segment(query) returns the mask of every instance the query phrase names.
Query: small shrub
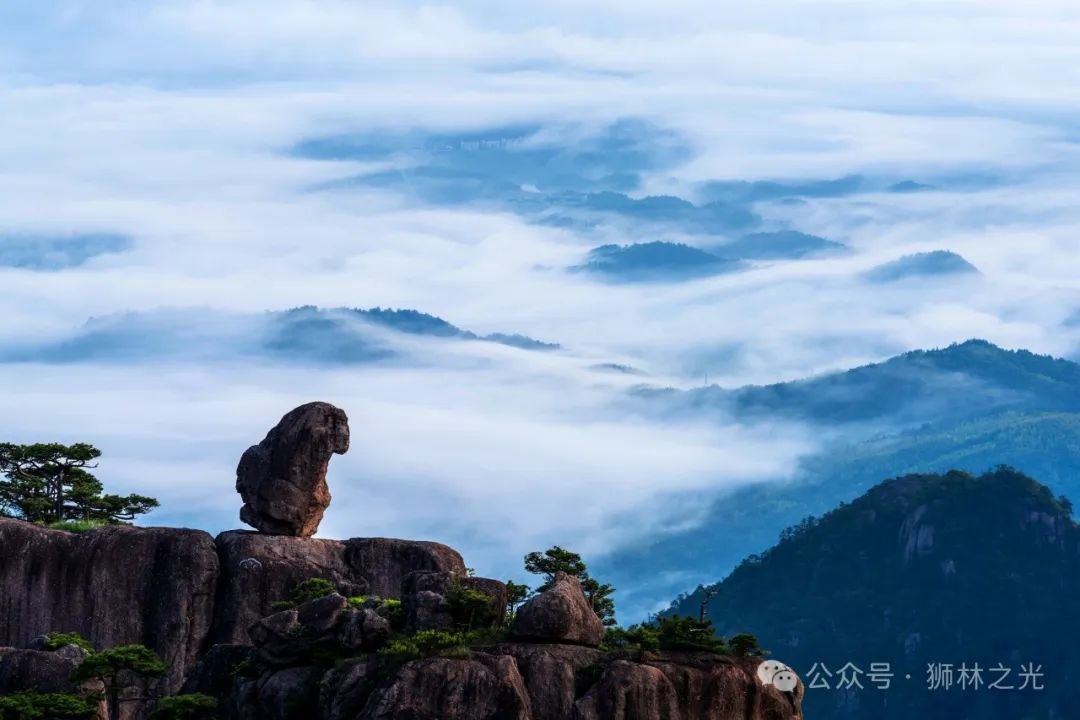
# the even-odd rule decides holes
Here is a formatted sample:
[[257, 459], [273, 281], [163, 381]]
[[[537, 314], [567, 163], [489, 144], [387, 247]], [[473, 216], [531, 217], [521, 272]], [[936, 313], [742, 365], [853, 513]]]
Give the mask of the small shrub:
[[92, 679], [101, 679], [108, 685], [114, 685], [117, 675], [125, 670], [149, 677], [161, 677], [167, 674], [168, 666], [151, 650], [142, 645], [132, 644], [112, 648], [88, 656], [72, 673], [72, 680], [80, 682]]
[[422, 630], [412, 635], [396, 638], [377, 652], [381, 655], [401, 660], [408, 660], [434, 656], [453, 657], [468, 656], [468, 645], [472, 639], [468, 633], [456, 632], [450, 632], [439, 630]]
[[495, 606], [491, 597], [484, 593], [467, 587], [460, 583], [454, 583], [446, 594], [446, 599], [448, 603], [452, 619], [455, 627], [470, 631], [475, 627], [489, 627], [500, 619], [499, 611]]
[[381, 615], [387, 619], [393, 629], [400, 630], [404, 625], [405, 617], [403, 604], [400, 600], [394, 599], [387, 599], [382, 601], [378, 611]]
[[199, 693], [194, 693], [162, 698], [158, 703], [157, 708], [150, 717], [150, 720], [214, 720], [218, 717], [217, 708], [217, 701], [212, 697]]
[[310, 601], [336, 593], [336, 587], [330, 582], [321, 578], [313, 577], [298, 583], [293, 590], [288, 600], [278, 601], [271, 605], [272, 609], [279, 611], [289, 609]]
[[603, 648], [609, 650], [629, 650], [644, 651], [673, 650], [710, 652], [725, 654], [730, 651], [723, 638], [716, 636], [711, 620], [701, 621], [693, 618], [676, 616], [657, 618], [654, 622], [623, 628], [609, 628], [605, 633]]
[[740, 657], [762, 657], [768, 654], [768, 651], [762, 650], [755, 635], [743, 633], [731, 637], [728, 643], [731, 654]]
[[112, 525], [117, 524], [102, 520], [63, 520], [47, 524], [46, 527], [56, 530], [61, 530], [73, 533], [83, 533], [95, 529]]
[[356, 609], [363, 609], [364, 605], [368, 602], [369, 598], [363, 595], [353, 596], [348, 598], [348, 602], [350, 606]]
[[89, 652], [94, 652], [94, 648], [90, 642], [77, 633], [63, 633], [54, 631], [47, 633], [44, 645], [44, 650], [54, 651], [69, 645], [75, 645]]
[[98, 706], [96, 698], [57, 693], [41, 693], [33, 691], [22, 691], [0, 697], [0, 720], [92, 720], [97, 717]]

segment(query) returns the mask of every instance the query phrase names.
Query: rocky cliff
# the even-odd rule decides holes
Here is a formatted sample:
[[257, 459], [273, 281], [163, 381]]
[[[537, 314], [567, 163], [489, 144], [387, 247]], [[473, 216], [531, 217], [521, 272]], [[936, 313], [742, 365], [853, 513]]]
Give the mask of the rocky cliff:
[[[276, 613], [272, 607], [305, 578], [328, 578], [341, 592], [402, 599], [412, 631], [446, 626], [447, 589], [455, 582], [488, 594], [497, 607], [505, 607], [505, 589], [497, 581], [467, 577], [459, 554], [437, 543], [382, 539], [326, 540], [229, 532], [217, 538], [192, 530], [121, 527], [71, 534], [13, 520], [0, 520], [0, 565], [0, 646], [27, 647], [46, 631], [78, 631], [100, 648], [139, 642], [157, 651], [173, 668], [159, 690], [168, 693], [200, 691], [217, 697], [225, 720], [763, 720], [800, 720], [801, 687], [786, 693], [756, 678], [756, 661], [695, 653], [609, 653], [596, 648], [600, 636], [591, 618], [580, 613], [580, 587], [567, 577], [532, 602], [515, 631], [521, 639], [477, 645], [454, 657], [393, 658], [374, 651], [387, 640], [391, 624], [375, 610], [351, 606], [340, 594]], [[28, 688], [70, 692], [67, 676], [81, 658], [71, 647], [58, 652], [2, 647], [0, 651], [0, 694]], [[144, 703], [122, 713], [125, 718], [145, 718], [151, 708]]]
[[[330, 499], [325, 477], [331, 454], [347, 451], [349, 432], [345, 413], [325, 403], [311, 403], [286, 414], [264, 440], [243, 454], [236, 485], [244, 501], [241, 518], [261, 531], [229, 531], [216, 538], [197, 530], [116, 526], [76, 534], [0, 518], [0, 695], [27, 690], [85, 694], [94, 688], [70, 680], [79, 663], [101, 661], [73, 644], [49, 651], [48, 632], [79, 633], [100, 650], [137, 643], [154, 650], [170, 668], [161, 680], [114, 676], [98, 710], [114, 720], [146, 720], [162, 695], [198, 692], [216, 699], [219, 717], [229, 720], [801, 720], [802, 686], [793, 682], [786, 692], [759, 678], [758, 661], [698, 653], [605, 652], [599, 649], [604, 630], [576, 578], [559, 573], [550, 588], [521, 607], [512, 626], [506, 630], [507, 587], [499, 581], [470, 576], [459, 553], [439, 543], [379, 538], [356, 538], [343, 541], [311, 538]], [[106, 675], [85, 673], [101, 690]]]

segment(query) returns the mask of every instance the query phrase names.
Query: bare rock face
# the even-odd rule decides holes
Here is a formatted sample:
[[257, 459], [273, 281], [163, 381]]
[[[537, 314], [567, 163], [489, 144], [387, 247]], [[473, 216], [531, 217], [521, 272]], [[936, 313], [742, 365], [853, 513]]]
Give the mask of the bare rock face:
[[152, 648], [171, 668], [164, 686], [171, 692], [179, 687], [186, 672], [193, 667], [211, 628], [219, 560], [211, 536], [201, 531], [166, 528], [106, 527], [78, 534], [42, 528], [19, 520], [0, 519], [0, 645], [25, 646], [49, 631], [78, 632], [100, 649], [137, 642]]
[[390, 686], [377, 692], [368, 702], [360, 718], [367, 720], [385, 719], [464, 720], [531, 720], [530, 705], [523, 681], [512, 658], [483, 656], [473, 660], [454, 660], [442, 658], [430, 658], [409, 663], [403, 667]]
[[74, 693], [79, 689], [70, 679], [70, 675], [85, 657], [86, 653], [74, 645], [55, 651], [7, 648], [0, 648], [0, 696], [23, 690], [32, 690], [49, 693]]
[[513, 627], [514, 637], [531, 641], [576, 644], [597, 648], [603, 639], [604, 629], [602, 623], [591, 607], [577, 578], [559, 572], [551, 588], [526, 602], [518, 611]]
[[[467, 657], [430, 657], [399, 663], [371, 654], [356, 656], [325, 666], [320, 677], [308, 658], [291, 668], [263, 666], [257, 675], [236, 682], [231, 693], [221, 699], [230, 720], [479, 720], [748, 720], [801, 720], [802, 685], [789, 693], [761, 683], [755, 671], [760, 660], [727, 657], [706, 653], [608, 653], [577, 645], [510, 643], [474, 648]], [[303, 706], [293, 715], [281, 715], [279, 703], [283, 697], [309, 697], [315, 681], [320, 688], [318, 705]]]
[[212, 643], [250, 643], [248, 629], [261, 619], [271, 614], [275, 602], [288, 599], [295, 585], [314, 577], [328, 580], [343, 596], [368, 595], [401, 600], [406, 592], [405, 577], [416, 571], [444, 572], [465, 576], [466, 570], [462, 557], [453, 549], [439, 543], [378, 538], [359, 538], [343, 541], [268, 535], [247, 531], [230, 531], [220, 534], [216, 540], [221, 566], [216, 615], [212, 636]]
[[325, 478], [330, 458], [333, 454], [344, 454], [349, 448], [348, 419], [344, 411], [328, 403], [312, 402], [301, 406], [287, 413], [259, 444], [249, 448], [243, 455], [238, 466], [236, 487], [244, 502], [240, 515], [241, 520], [264, 533], [308, 537], [316, 532], [331, 498]]

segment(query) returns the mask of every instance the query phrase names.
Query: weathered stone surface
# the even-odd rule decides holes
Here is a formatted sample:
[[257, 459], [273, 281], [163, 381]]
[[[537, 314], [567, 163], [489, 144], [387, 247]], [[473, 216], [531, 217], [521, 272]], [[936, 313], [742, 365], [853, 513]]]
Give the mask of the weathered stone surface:
[[179, 687], [186, 672], [194, 666], [212, 622], [218, 559], [211, 536], [201, 531], [165, 528], [107, 527], [79, 534], [46, 529], [21, 521], [0, 518], [0, 645], [24, 646], [50, 630], [80, 633], [100, 649], [130, 643], [143, 643], [159, 654], [171, 667], [165, 686], [171, 692]]
[[250, 626], [273, 612], [272, 603], [287, 599], [296, 585], [312, 577], [324, 578], [334, 584], [342, 595], [374, 595], [384, 598], [403, 599], [405, 577], [415, 570], [465, 573], [464, 561], [456, 551], [439, 543], [378, 538], [342, 541], [267, 535], [248, 531], [229, 531], [219, 535], [216, 542], [221, 559], [221, 573], [217, 604], [218, 609], [212, 636], [215, 643], [246, 643], [250, 641], [247, 631]]
[[341, 647], [347, 651], [354, 652], [378, 647], [384, 644], [391, 634], [391, 624], [389, 620], [370, 608], [351, 610], [337, 631], [336, 638]]
[[231, 692], [233, 684], [246, 666], [250, 666], [253, 649], [250, 645], [229, 644], [213, 645], [202, 657], [190, 673], [181, 691], [185, 693], [200, 693], [219, 698], [225, 697]]
[[244, 502], [239, 519], [265, 533], [307, 537], [316, 532], [331, 499], [325, 476], [331, 455], [345, 453], [349, 447], [348, 419], [344, 411], [328, 403], [312, 402], [288, 412], [260, 443], [249, 448], [242, 456], [238, 466], [236, 488]]
[[344, 597], [334, 594], [306, 602], [296, 608], [282, 611], [262, 619], [250, 628], [249, 633], [255, 647], [254, 657], [262, 666], [279, 668], [323, 660], [343, 658], [359, 652], [378, 650], [390, 636], [390, 622], [370, 608], [352, 608]]
[[590, 689], [582, 699], [576, 703], [574, 712], [570, 717], [574, 720], [682, 720], [676, 691], [662, 671], [651, 666], [617, 660], [605, 669], [598, 683]]
[[378, 679], [374, 670], [375, 661], [368, 658], [357, 658], [340, 664], [325, 676], [321, 686], [319, 706], [321, 718], [325, 720], [354, 720], [362, 712], [378, 683]]
[[507, 605], [507, 591], [504, 583], [488, 578], [469, 577], [449, 572], [418, 571], [406, 576], [402, 599], [406, 629], [412, 631], [431, 629], [450, 629], [454, 623], [448, 598], [455, 584], [467, 589], [482, 592], [491, 599], [494, 619], [491, 627], [501, 625]]
[[561, 572], [556, 575], [552, 587], [526, 602], [517, 612], [513, 628], [514, 636], [521, 639], [542, 642], [569, 643], [597, 647], [603, 638], [604, 628], [598, 617], [589, 604], [578, 579]]
[[789, 694], [761, 684], [756, 675], [757, 660], [731, 658], [702, 653], [606, 654], [590, 648], [568, 645], [510, 643], [474, 650], [471, 659], [429, 658], [408, 663], [386, 677], [387, 668], [369, 660], [347, 663], [330, 672], [323, 680], [320, 707], [322, 720], [655, 720], [801, 720], [802, 686]]
[[282, 670], [261, 679], [258, 684], [258, 712], [256, 716], [262, 720], [311, 720], [318, 708], [319, 690], [319, 682], [325, 671], [322, 667], [305, 666]]
[[354, 538], [345, 541], [346, 562], [354, 572], [365, 580], [370, 594], [385, 598], [401, 599], [406, 578], [410, 573], [418, 571], [445, 572], [464, 577], [467, 573], [463, 558], [457, 551], [443, 544], [425, 541], [414, 541], [385, 538]]
[[75, 692], [78, 688], [69, 679], [72, 672], [81, 662], [84, 656], [82, 653], [21, 649], [0, 646], [0, 696], [22, 690], [35, 690], [41, 692]]
[[604, 653], [597, 649], [574, 645], [507, 643], [485, 649], [492, 654], [505, 654], [513, 657], [524, 680], [527, 692], [531, 700], [533, 720], [564, 720], [572, 715], [580, 687], [587, 687], [596, 680]]
[[493, 657], [486, 661], [431, 658], [409, 662], [398, 673], [392, 683], [374, 693], [356, 720], [530, 720], [529, 703], [522, 680], [512, 659]]
[[366, 583], [345, 563], [345, 546], [341, 541], [266, 535], [247, 531], [229, 531], [218, 536], [216, 542], [221, 561], [221, 575], [218, 590], [217, 611], [213, 633], [213, 642], [222, 644], [249, 643], [248, 628], [273, 611], [272, 604], [288, 598], [297, 584], [313, 577], [323, 578], [336, 585], [342, 594], [359, 594], [367, 592]]

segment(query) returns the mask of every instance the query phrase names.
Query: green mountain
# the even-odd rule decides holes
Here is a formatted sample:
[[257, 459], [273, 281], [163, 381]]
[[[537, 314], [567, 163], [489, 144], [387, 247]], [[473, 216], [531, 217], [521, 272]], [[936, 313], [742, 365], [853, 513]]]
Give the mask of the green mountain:
[[757, 260], [796, 259], [828, 255], [842, 254], [850, 251], [849, 246], [814, 235], [791, 230], [752, 233], [719, 247], [717, 251], [728, 257]]
[[935, 251], [911, 254], [878, 266], [866, 272], [864, 276], [869, 280], [880, 283], [892, 282], [911, 278], [966, 274], [979, 275], [977, 268], [957, 253], [945, 250]]
[[682, 590], [723, 577], [743, 558], [770, 547], [784, 528], [856, 498], [884, 478], [914, 473], [942, 473], [956, 468], [977, 474], [1004, 463], [1044, 481], [1057, 493], [1080, 498], [1080, 364], [1022, 351], [1007, 351], [984, 341], [971, 341], [938, 350], [911, 352], [877, 364], [790, 383], [727, 390], [714, 387], [689, 391], [642, 391], [638, 396], [651, 410], [681, 417], [707, 417], [710, 412], [756, 421], [794, 421], [819, 442], [816, 452], [802, 459], [793, 475], [728, 491], [703, 492], [685, 502], [699, 511], [695, 521], [665, 532], [648, 534], [596, 563], [596, 572], [621, 590], [620, 608], [630, 621], [639, 618]]
[[[1080, 670], [1080, 618], [1073, 609], [1080, 588], [1080, 526], [1071, 519], [1071, 505], [1043, 485], [1009, 468], [1000, 468], [981, 476], [955, 471], [942, 475], [910, 475], [881, 483], [856, 500], [787, 530], [777, 545], [744, 561], [714, 588], [707, 612], [723, 635], [750, 629], [777, 659], [794, 667], [807, 685], [805, 715], [820, 720], [907, 720], [911, 718], [983, 720], [1046, 719], [1072, 717], [1080, 697], [1080, 687], [1071, 682]], [[705, 589], [701, 588], [673, 603], [670, 613], [698, 616]], [[884, 677], [870, 678], [871, 664], [888, 663], [892, 676], [889, 690], [878, 688]], [[982, 686], [974, 688], [974, 672], [966, 673], [966, 689], [959, 684], [961, 665], [981, 667]], [[952, 687], [945, 688], [945, 664], [951, 665]], [[853, 676], [864, 686], [861, 690], [849, 681]], [[845, 679], [839, 672], [850, 662]]]
[[570, 269], [577, 272], [587, 272], [617, 282], [666, 281], [691, 279], [739, 270], [745, 266], [742, 262], [714, 255], [710, 253], [684, 244], [656, 241], [623, 246], [611, 244], [601, 246], [590, 250], [585, 264]]

